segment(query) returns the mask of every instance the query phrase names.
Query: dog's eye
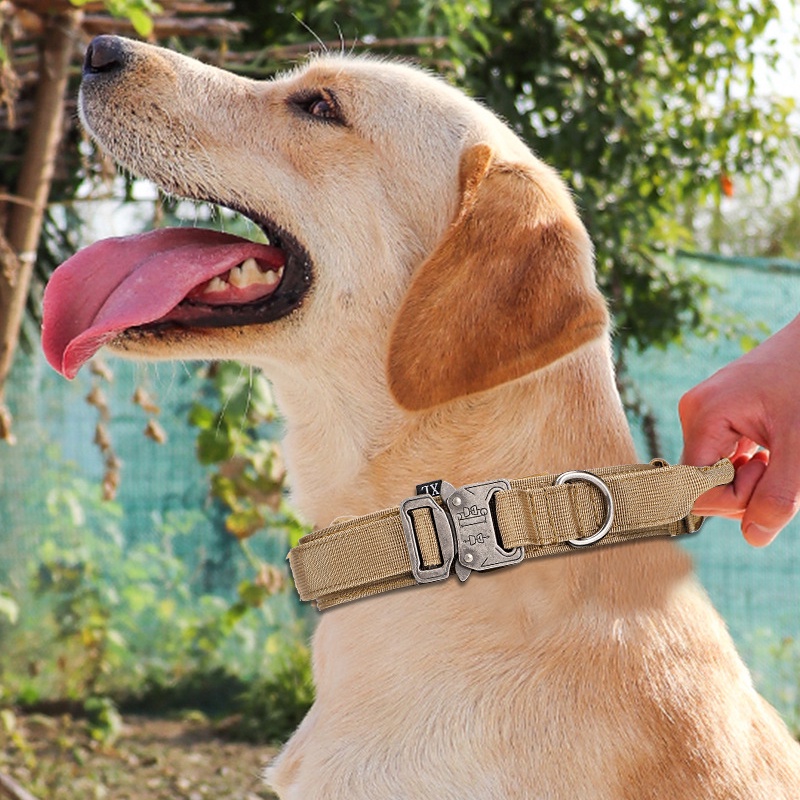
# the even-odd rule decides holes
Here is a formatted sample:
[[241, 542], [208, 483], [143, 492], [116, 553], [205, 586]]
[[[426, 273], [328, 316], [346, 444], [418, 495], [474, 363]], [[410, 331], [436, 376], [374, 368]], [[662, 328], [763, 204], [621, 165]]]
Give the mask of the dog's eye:
[[321, 96], [320, 98], [313, 100], [308, 107], [307, 110], [309, 114], [316, 117], [327, 118], [329, 119], [338, 117], [338, 113], [336, 108], [330, 100]]
[[310, 116], [323, 120], [342, 123], [344, 121], [339, 107], [335, 97], [332, 92], [327, 91], [300, 96], [293, 98], [294, 105]]

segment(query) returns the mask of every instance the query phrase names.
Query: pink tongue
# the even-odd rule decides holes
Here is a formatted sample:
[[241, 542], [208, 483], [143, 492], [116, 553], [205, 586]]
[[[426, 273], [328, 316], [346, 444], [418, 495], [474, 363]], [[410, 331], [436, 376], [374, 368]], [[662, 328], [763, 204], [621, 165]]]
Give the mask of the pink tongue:
[[236, 266], [251, 257], [273, 269], [283, 267], [285, 259], [282, 250], [227, 234], [203, 229], [181, 228], [166, 228], [135, 236], [103, 240], [78, 252], [55, 271], [44, 293], [42, 343], [47, 361], [67, 378], [73, 378], [81, 366], [104, 345], [125, 329], [154, 322], [166, 316], [196, 287]]

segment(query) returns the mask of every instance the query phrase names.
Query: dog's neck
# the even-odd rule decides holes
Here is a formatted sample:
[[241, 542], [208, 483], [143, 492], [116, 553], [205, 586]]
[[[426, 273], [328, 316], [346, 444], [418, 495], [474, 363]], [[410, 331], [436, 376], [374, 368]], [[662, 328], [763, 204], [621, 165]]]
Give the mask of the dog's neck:
[[[342, 403], [335, 416], [315, 414], [307, 386], [275, 386], [288, 420], [290, 469], [302, 513], [320, 527], [339, 516], [361, 515], [392, 506], [414, 493], [416, 484], [441, 477], [458, 486], [474, 481], [519, 477], [635, 461], [634, 447], [615, 384], [608, 343], [600, 340], [526, 378], [428, 412], [412, 414], [395, 410], [388, 394], [371, 409], [350, 407], [344, 381], [321, 401]], [[325, 611], [315, 636], [333, 660], [315, 669], [319, 693], [352, 692], [366, 668], [385, 673], [388, 665], [429, 657], [438, 647], [435, 636], [420, 638], [420, 631], [448, 630], [447, 636], [473, 636], [477, 630], [497, 648], [514, 648], [514, 642], [503, 640], [493, 621], [501, 614], [516, 614], [528, 638], [560, 637], [571, 615], [589, 613], [604, 636], [621, 614], [667, 602], [672, 586], [689, 574], [689, 560], [669, 542], [658, 540], [642, 545], [600, 549], [578, 555], [528, 561], [514, 567], [473, 576], [463, 585], [453, 578], [436, 585], [387, 593]], [[386, 658], [386, 625], [402, 653]], [[326, 430], [317, 423], [322, 418], [342, 420], [342, 429]], [[354, 628], [362, 632], [357, 645], [346, 634]], [[401, 677], [386, 673], [382, 679], [395, 682]], [[382, 653], [372, 664], [373, 650]], [[361, 441], [364, 450], [352, 448]]]
[[[327, 376], [331, 386], [308, 387], [297, 381], [276, 382], [276, 392], [287, 419], [286, 448], [295, 501], [306, 519], [320, 527], [340, 516], [365, 514], [395, 505], [413, 493], [417, 484], [441, 478], [455, 485], [500, 478], [513, 479], [536, 474], [635, 461], [633, 445], [616, 389], [607, 342], [597, 341], [544, 370], [478, 395], [424, 412], [410, 413], [399, 410], [383, 384], [378, 392], [358, 392], [360, 408], [349, 392], [359, 376]], [[320, 413], [320, 403], [337, 405], [333, 414]], [[324, 426], [324, 420], [338, 419], [337, 426]], [[373, 407], [363, 407], [365, 395]]]

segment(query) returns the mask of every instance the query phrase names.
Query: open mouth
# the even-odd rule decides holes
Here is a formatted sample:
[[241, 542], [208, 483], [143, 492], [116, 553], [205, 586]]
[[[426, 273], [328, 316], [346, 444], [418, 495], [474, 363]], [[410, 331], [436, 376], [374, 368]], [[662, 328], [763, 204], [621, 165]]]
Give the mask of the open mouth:
[[[213, 259], [191, 278], [203, 278], [186, 291], [178, 304], [160, 318], [134, 327], [144, 329], [163, 329], [171, 327], [222, 327], [265, 323], [274, 321], [290, 313], [299, 306], [311, 282], [311, 263], [308, 254], [295, 238], [266, 219], [237, 209], [230, 209], [255, 224], [265, 234], [267, 245], [227, 234], [220, 235], [231, 238], [230, 246], [223, 242], [224, 256], [212, 267]], [[217, 232], [211, 231], [209, 247], [216, 247]], [[199, 229], [192, 229], [197, 238], [207, 236]], [[193, 247], [199, 243], [196, 239], [189, 246]], [[184, 290], [190, 283], [183, 283]], [[229, 267], [232, 260], [238, 262]]]
[[174, 329], [215, 328], [269, 323], [288, 315], [300, 305], [312, 282], [312, 269], [309, 254], [295, 238], [269, 220], [234, 207], [233, 211], [247, 217], [264, 232], [270, 244], [263, 244], [226, 233], [199, 228], [165, 228], [133, 236], [102, 240], [78, 252], [55, 271], [45, 290], [42, 339], [45, 356], [54, 368], [70, 379], [96, 351], [128, 332], [144, 333]]

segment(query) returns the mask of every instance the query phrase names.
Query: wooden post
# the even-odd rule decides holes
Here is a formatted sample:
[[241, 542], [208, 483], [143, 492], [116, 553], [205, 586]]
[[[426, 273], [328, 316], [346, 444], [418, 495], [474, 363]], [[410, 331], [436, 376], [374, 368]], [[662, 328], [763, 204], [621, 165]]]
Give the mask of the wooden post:
[[30, 135], [23, 157], [22, 166], [7, 221], [3, 244], [0, 248], [0, 412], [4, 388], [12, 365], [30, 284], [38, 243], [51, 185], [55, 162], [64, 127], [64, 98], [75, 37], [80, 19], [80, 12], [68, 11], [47, 18], [41, 44], [39, 64], [39, 78], [32, 121], [29, 127]]

